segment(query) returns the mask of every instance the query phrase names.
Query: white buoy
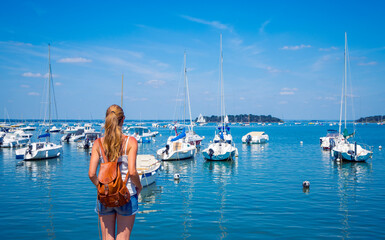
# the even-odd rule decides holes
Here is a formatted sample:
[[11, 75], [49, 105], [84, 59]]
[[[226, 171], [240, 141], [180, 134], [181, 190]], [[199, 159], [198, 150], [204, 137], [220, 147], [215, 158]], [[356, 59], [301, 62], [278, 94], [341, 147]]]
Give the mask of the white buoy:
[[342, 160], [339, 158], [337, 158], [336, 161], [339, 162]]
[[379, 147], [380, 151], [382, 148], [381, 144]]
[[309, 188], [310, 186], [310, 182], [308, 181], [304, 181], [302, 185], [303, 185], [304, 188]]
[[159, 134], [159, 136], [162, 136], [162, 134]]
[[178, 174], [174, 174], [174, 180], [179, 180], [180, 178], [180, 174], [176, 173]]
[[300, 141], [301, 146], [303, 143], [303, 141]]

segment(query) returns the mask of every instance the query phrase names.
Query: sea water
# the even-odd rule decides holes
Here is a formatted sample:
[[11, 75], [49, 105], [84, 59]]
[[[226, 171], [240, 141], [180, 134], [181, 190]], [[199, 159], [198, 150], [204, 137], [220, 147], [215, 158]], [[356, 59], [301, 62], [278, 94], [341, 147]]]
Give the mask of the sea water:
[[[133, 239], [279, 239], [283, 238], [304, 239], [333, 238], [338, 239], [385, 238], [385, 160], [385, 150], [380, 150], [379, 146], [385, 146], [385, 127], [373, 124], [356, 126], [358, 140], [374, 147], [372, 159], [365, 163], [338, 163], [330, 159], [329, 152], [321, 150], [319, 143], [319, 137], [325, 136], [329, 126], [303, 125], [290, 126], [284, 125], [239, 127], [232, 127], [232, 134], [240, 155], [232, 161], [224, 162], [209, 162], [204, 160], [200, 152], [192, 159], [180, 161], [164, 162], [156, 183], [143, 189], [139, 197], [140, 211], [137, 215], [132, 235]], [[29, 162], [16, 159], [14, 149], [0, 149], [0, 231], [3, 239], [98, 239], [98, 220], [95, 212], [96, 190], [88, 177], [89, 151], [81, 150], [74, 144], [65, 144], [63, 146], [63, 155], [59, 158]], [[164, 146], [168, 136], [174, 132], [164, 129], [158, 129], [161, 135], [152, 144], [139, 144], [139, 154], [146, 153], [155, 155], [156, 150]], [[265, 131], [270, 137], [269, 143], [249, 146], [241, 144], [241, 137], [251, 131]], [[215, 126], [194, 127], [198, 134], [205, 137], [202, 148], [206, 147], [214, 136]], [[308, 190], [301, 188], [304, 180], [311, 182]], [[62, 134], [52, 134], [54, 141], [58, 142]], [[175, 181], [172, 177], [178, 172], [181, 180]]]

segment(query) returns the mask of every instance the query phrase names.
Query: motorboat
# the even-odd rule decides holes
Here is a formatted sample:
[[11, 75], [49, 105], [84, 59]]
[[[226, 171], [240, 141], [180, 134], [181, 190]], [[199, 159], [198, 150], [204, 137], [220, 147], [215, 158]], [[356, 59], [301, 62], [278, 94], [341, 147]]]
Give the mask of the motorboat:
[[136, 163], [136, 167], [139, 175], [142, 186], [145, 187], [154, 183], [155, 182], [161, 168], [161, 161], [157, 160], [153, 155], [137, 155]]
[[140, 126], [135, 126], [127, 128], [126, 134], [135, 138], [138, 142], [139, 143], [150, 143], [157, 134], [159, 134], [159, 132], [157, 131], [152, 132], [149, 128]]
[[335, 145], [337, 143], [341, 141], [344, 141], [344, 137], [336, 130], [332, 129], [328, 129], [327, 131], [327, 135], [324, 137], [320, 137], [320, 146], [321, 146], [323, 150], [331, 150]]
[[61, 129], [56, 127], [55, 124], [53, 127], [49, 129], [49, 132], [52, 133], [56, 133], [61, 131]]
[[[20, 149], [16, 150], [16, 159], [33, 160], [46, 159], [51, 158], [58, 157], [61, 155], [62, 151], [62, 145], [60, 145], [46, 141], [47, 142], [36, 142], [28, 144], [28, 146]], [[37, 139], [44, 138], [49, 138], [50, 133], [45, 133], [47, 134], [40, 135]]]
[[84, 129], [78, 129], [76, 132], [72, 133], [65, 134], [61, 139], [61, 142], [65, 142], [69, 143], [70, 142], [78, 142], [85, 138], [85, 136]]
[[265, 143], [269, 141], [269, 137], [265, 132], [261, 131], [254, 131], [248, 133], [242, 137], [242, 143], [247, 144], [260, 144]]
[[92, 132], [90, 133], [85, 133], [85, 137], [79, 143], [78, 141], [77, 147], [83, 149], [92, 149], [93, 145], [95, 140], [101, 137], [101, 133], [99, 132]]
[[196, 152], [196, 146], [191, 144], [186, 141], [186, 133], [184, 129], [179, 135], [175, 136], [170, 136], [167, 141], [166, 146], [162, 148], [157, 151], [157, 155], [158, 159], [165, 161], [170, 160], [179, 160], [188, 159], [194, 157]]
[[20, 130], [18, 130], [14, 132], [0, 132], [0, 147], [3, 148], [8, 148], [21, 147], [25, 145], [29, 142], [32, 135], [30, 134], [26, 134], [22, 131]]

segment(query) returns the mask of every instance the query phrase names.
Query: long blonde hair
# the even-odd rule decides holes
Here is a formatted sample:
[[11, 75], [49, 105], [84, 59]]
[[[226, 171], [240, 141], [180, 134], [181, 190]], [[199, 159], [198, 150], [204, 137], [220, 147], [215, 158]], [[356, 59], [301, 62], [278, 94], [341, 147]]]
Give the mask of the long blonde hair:
[[106, 112], [106, 115], [104, 129], [105, 129], [103, 145], [107, 157], [109, 161], [115, 161], [121, 156], [122, 140], [123, 133], [122, 132], [122, 127], [125, 116], [123, 110], [120, 106], [114, 104], [109, 107]]

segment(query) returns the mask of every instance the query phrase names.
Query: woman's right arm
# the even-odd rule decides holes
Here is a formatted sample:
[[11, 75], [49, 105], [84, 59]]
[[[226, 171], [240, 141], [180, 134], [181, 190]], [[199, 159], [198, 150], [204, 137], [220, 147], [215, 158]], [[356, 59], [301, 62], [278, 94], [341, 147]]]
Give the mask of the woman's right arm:
[[100, 157], [99, 152], [99, 141], [95, 141], [93, 145], [92, 151], [89, 168], [89, 177], [95, 186], [98, 186], [99, 182], [99, 181], [96, 174], [99, 161]]

